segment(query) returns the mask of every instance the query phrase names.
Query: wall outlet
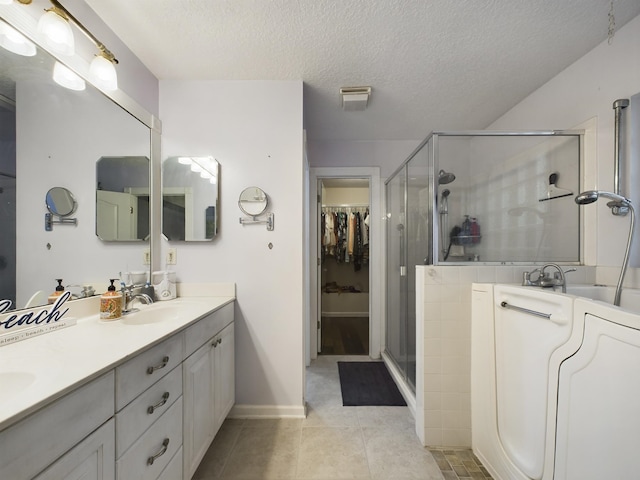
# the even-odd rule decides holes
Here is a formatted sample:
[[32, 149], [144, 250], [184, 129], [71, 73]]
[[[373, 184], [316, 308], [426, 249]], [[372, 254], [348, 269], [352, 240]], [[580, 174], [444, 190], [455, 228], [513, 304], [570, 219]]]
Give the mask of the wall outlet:
[[151, 258], [150, 249], [145, 249], [143, 253], [143, 265], [150, 265], [151, 261]]
[[167, 253], [166, 258], [166, 264], [171, 265], [176, 265], [177, 261], [177, 253], [175, 248], [170, 248]]

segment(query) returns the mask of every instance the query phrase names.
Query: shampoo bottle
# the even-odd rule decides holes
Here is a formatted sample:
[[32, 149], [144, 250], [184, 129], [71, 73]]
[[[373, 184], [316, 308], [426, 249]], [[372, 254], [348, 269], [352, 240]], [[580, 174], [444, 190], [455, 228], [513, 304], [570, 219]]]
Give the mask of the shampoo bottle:
[[59, 283], [56, 287], [54, 292], [48, 297], [48, 303], [51, 304], [55, 303], [58, 299], [64, 292], [64, 287], [62, 284], [63, 279], [57, 279], [55, 280]]
[[111, 284], [105, 293], [101, 296], [100, 303], [100, 319], [105, 320], [114, 320], [120, 318], [122, 315], [122, 294], [116, 290], [114, 283], [116, 279], [110, 279]]

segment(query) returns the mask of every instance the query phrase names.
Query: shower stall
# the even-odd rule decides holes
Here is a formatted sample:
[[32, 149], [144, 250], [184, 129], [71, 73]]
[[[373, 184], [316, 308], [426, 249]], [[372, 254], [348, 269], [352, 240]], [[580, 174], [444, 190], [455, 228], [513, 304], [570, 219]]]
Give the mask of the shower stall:
[[553, 262], [572, 265], [580, 263], [580, 211], [573, 198], [580, 192], [582, 137], [581, 131], [497, 132], [488, 131], [467, 131], [463, 132], [434, 132], [427, 137], [386, 182], [386, 321], [385, 352], [408, 387], [416, 391], [416, 287], [415, 265], [464, 265], [481, 264], [511, 265]]

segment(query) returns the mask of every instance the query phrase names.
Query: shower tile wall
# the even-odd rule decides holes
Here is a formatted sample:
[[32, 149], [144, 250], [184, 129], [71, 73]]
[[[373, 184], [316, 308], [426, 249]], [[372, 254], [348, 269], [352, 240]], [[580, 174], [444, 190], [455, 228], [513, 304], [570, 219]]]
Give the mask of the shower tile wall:
[[[423, 444], [428, 446], [471, 447], [470, 355], [471, 349], [471, 284], [475, 282], [486, 283], [520, 283], [523, 271], [533, 270], [534, 266], [416, 266], [416, 290], [417, 338], [423, 340], [417, 342], [417, 358], [422, 360], [417, 362], [416, 405], [416, 430]], [[568, 274], [569, 283], [594, 283], [596, 276], [596, 267], [578, 267], [578, 271]]]

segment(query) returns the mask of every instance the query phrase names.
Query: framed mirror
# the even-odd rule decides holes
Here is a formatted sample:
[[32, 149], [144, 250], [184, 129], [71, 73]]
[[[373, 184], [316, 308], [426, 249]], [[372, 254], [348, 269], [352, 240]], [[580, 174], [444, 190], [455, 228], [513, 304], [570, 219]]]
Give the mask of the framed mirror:
[[248, 187], [241, 192], [238, 203], [239, 207], [244, 214], [255, 217], [260, 215], [265, 212], [268, 206], [268, 196], [260, 187]]
[[126, 157], [101, 157], [96, 164], [96, 234], [102, 241], [139, 241], [148, 239], [150, 232], [149, 159], [145, 157], [124, 156]]
[[[36, 293], [43, 292], [45, 298], [56, 288], [56, 278], [63, 278], [63, 284], [74, 295], [79, 295], [83, 285], [94, 285], [97, 294], [101, 294], [111, 278], [119, 278], [120, 272], [150, 270], [144, 263], [144, 250], [149, 248], [149, 242], [139, 240], [127, 243], [102, 242], [95, 234], [96, 202], [96, 161], [101, 158], [151, 158], [151, 129], [87, 82], [84, 90], [71, 90], [56, 83], [51, 76], [57, 59], [36, 46], [35, 55], [25, 56], [0, 48], [0, 223], [3, 227], [0, 231], [0, 299], [11, 300], [13, 308], [23, 308]], [[49, 208], [63, 214], [75, 202], [77, 227], [48, 230], [43, 229], [43, 216]], [[53, 186], [63, 186], [74, 195], [74, 202], [59, 189], [52, 192], [52, 201], [43, 206], [43, 199]], [[149, 161], [145, 160], [148, 173]]]
[[219, 232], [219, 212], [220, 164], [212, 157], [173, 156], [164, 160], [162, 170], [162, 233], [170, 241], [212, 241]]
[[46, 195], [45, 200], [48, 211], [52, 214], [61, 217], [67, 217], [71, 215], [76, 211], [77, 203], [71, 191], [63, 187], [54, 187], [49, 189]]

